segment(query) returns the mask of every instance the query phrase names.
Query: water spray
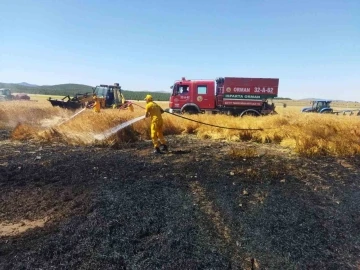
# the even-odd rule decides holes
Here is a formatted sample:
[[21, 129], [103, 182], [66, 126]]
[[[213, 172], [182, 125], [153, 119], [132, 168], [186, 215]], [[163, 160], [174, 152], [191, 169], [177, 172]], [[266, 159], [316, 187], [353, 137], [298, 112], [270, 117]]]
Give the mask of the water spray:
[[100, 134], [94, 135], [94, 138], [97, 140], [103, 140], [119, 131], [120, 130], [134, 123], [144, 119], [145, 117], [145, 115], [143, 115], [125, 122], [120, 124], [119, 125], [112, 128]]
[[56, 126], [59, 126], [70, 120], [87, 109], [86, 107], [84, 108], [78, 112], [76, 113], [66, 120], [65, 120]]

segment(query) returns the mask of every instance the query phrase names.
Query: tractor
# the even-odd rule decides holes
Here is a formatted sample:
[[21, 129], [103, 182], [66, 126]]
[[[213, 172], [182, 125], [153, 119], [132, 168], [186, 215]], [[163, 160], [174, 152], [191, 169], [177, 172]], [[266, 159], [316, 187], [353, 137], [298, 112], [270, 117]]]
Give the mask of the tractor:
[[12, 100], [13, 99], [13, 95], [11, 93], [10, 89], [5, 88], [1, 88], [3, 89], [0, 89], [0, 101]]
[[30, 100], [30, 98], [28, 95], [21, 93], [23, 94], [18, 94], [14, 95], [12, 94], [10, 89], [6, 88], [1, 88], [0, 91], [0, 101], [18, 100]]
[[329, 100], [315, 100], [310, 103], [312, 103], [312, 107], [306, 107], [301, 110], [303, 112], [309, 112], [320, 113], [325, 114], [325, 113], [329, 114], [333, 114], [340, 115], [338, 114], [345, 115], [350, 115], [350, 116], [355, 114], [358, 116], [360, 116], [360, 110], [358, 109], [347, 109], [343, 110], [335, 111], [330, 106], [331, 101]]
[[75, 110], [86, 107], [91, 107], [94, 102], [92, 97], [96, 96], [99, 100], [102, 108], [117, 108], [121, 106], [125, 101], [125, 100], [121, 92], [121, 87], [117, 82], [113, 85], [104, 85], [102, 84], [93, 88], [93, 93], [85, 93], [75, 94], [75, 97], [66, 96], [60, 100], [55, 99], [55, 100], [49, 97], [48, 101], [54, 106], [59, 106], [59, 107], [71, 110]]
[[312, 106], [310, 107], [306, 107], [301, 110], [303, 112], [307, 112], [324, 113], [333, 113], [333, 109], [330, 106], [331, 101], [329, 100], [315, 100], [311, 102], [312, 104]]

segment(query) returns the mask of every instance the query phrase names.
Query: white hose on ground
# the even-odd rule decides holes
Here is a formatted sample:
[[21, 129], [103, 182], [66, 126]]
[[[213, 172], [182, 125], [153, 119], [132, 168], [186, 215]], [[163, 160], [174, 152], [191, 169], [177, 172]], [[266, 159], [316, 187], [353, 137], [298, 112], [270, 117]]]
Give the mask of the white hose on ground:
[[145, 118], [145, 115], [143, 115], [138, 117], [120, 124], [119, 125], [112, 128], [102, 133], [93, 136], [97, 140], [103, 140], [107, 138], [109, 136], [130, 125], [141, 120]]

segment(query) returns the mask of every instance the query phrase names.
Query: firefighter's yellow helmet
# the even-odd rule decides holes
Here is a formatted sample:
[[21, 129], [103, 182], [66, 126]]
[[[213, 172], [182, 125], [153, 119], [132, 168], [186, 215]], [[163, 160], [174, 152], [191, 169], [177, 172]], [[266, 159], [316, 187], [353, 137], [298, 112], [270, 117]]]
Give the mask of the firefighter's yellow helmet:
[[145, 98], [144, 100], [148, 101], [152, 101], [153, 99], [152, 95], [150, 95], [148, 94]]

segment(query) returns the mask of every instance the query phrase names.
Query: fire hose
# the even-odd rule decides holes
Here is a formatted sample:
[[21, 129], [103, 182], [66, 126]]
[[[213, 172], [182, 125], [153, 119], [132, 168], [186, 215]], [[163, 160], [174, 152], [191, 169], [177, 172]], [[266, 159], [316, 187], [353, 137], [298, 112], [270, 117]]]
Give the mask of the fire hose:
[[[120, 130], [134, 123], [144, 119], [146, 115], [141, 115], [143, 116], [140, 116], [120, 124], [102, 133], [94, 135], [95, 140], [103, 140]], [[238, 128], [221, 126], [203, 122], [193, 119], [185, 117], [184, 116], [168, 112], [169, 111], [162, 111], [164, 112], [174, 116], [178, 117], [194, 122], [204, 125], [206, 125], [218, 128], [234, 130], [247, 131], [261, 131], [265, 129], [261, 128]], [[66, 122], [87, 109], [85, 108], [75, 114], [68, 119], [59, 124], [60, 125]], [[143, 109], [145, 109], [144, 107], [134, 103], [128, 101], [128, 105], [132, 104], [137, 106]]]
[[[247, 131], [262, 131], [265, 129], [261, 128], [242, 128], [226, 127], [203, 122], [193, 119], [185, 117], [181, 115], [164, 111], [164, 112], [174, 116], [178, 117], [194, 122], [204, 125], [206, 125], [219, 128], [226, 129], [234, 130]], [[132, 104], [137, 106], [143, 109], [145, 109], [145, 108], [137, 104], [133, 103]]]

